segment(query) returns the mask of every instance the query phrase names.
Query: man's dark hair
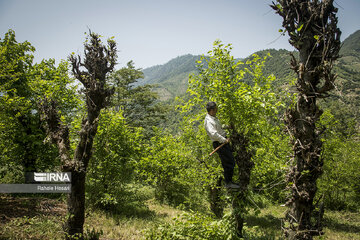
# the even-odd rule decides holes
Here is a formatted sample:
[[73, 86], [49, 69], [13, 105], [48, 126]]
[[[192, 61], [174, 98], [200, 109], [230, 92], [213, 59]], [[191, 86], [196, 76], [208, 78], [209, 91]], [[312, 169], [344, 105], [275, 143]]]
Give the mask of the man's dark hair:
[[215, 109], [216, 105], [216, 103], [214, 102], [208, 102], [206, 105], [207, 112], [209, 112], [213, 109]]

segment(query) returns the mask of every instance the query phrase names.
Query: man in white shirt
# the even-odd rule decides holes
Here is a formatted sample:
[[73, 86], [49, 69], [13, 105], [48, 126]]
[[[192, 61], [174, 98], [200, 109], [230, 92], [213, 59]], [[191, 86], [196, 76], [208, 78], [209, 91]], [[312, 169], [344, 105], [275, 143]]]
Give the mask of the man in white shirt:
[[208, 135], [212, 141], [214, 149], [221, 145], [223, 143], [227, 143], [217, 151], [221, 160], [222, 165], [224, 170], [225, 187], [229, 188], [238, 189], [240, 186], [232, 182], [233, 173], [235, 165], [234, 158], [229, 144], [230, 140], [229, 138], [226, 138], [226, 133], [221, 126], [220, 122], [216, 116], [217, 110], [217, 106], [215, 102], [208, 102], [206, 108], [208, 113], [205, 118], [204, 123], [205, 128]]

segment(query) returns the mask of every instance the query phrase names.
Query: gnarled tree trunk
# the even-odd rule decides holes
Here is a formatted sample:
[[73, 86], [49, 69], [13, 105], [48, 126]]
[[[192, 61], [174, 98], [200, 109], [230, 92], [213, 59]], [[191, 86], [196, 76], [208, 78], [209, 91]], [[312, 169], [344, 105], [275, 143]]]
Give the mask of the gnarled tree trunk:
[[249, 140], [242, 134], [237, 133], [232, 127], [231, 136], [230, 136], [234, 152], [234, 158], [239, 170], [238, 176], [240, 188], [239, 191], [234, 192], [234, 195], [232, 201], [232, 205], [234, 213], [236, 224], [236, 231], [238, 235], [242, 237], [243, 225], [244, 225], [246, 209], [246, 197], [248, 194], [248, 186], [250, 182], [251, 170], [253, 168], [254, 164], [251, 159], [252, 158], [252, 154], [248, 149], [249, 144]]
[[316, 180], [322, 175], [323, 160], [320, 156], [322, 145], [320, 138], [321, 130], [317, 128], [316, 124], [322, 113], [317, 104], [317, 99], [326, 97], [328, 92], [334, 88], [335, 75], [331, 73], [333, 61], [337, 59], [340, 46], [340, 31], [337, 27], [336, 9], [333, 5], [333, 0], [291, 0], [277, 0], [278, 4], [273, 3], [272, 7], [283, 19], [283, 26], [290, 36], [289, 42], [299, 51], [299, 60], [292, 56], [291, 66], [298, 76], [296, 85], [298, 92], [297, 104], [286, 112], [285, 121], [292, 139], [294, 154], [294, 162], [287, 176], [291, 192], [291, 196], [287, 203], [289, 209], [286, 216], [288, 225], [284, 227], [285, 235], [290, 239], [312, 239], [314, 235], [322, 234], [322, 210], [315, 220], [313, 203], [317, 190]]
[[221, 185], [223, 178], [221, 177], [219, 177], [217, 181], [215, 186], [211, 187], [210, 187], [209, 191], [210, 207], [211, 211], [214, 213], [217, 218], [221, 219], [223, 215], [224, 205], [222, 202], [221, 197]]
[[[116, 59], [116, 46], [114, 41], [108, 40], [108, 48], [102, 44], [98, 35], [90, 32], [88, 42], [85, 43], [85, 58], [83, 64], [79, 55], [76, 59], [72, 54], [69, 58], [72, 64], [72, 70], [74, 75], [84, 86], [84, 90], [87, 108], [87, 116], [83, 119], [81, 129], [79, 135], [79, 141], [76, 149], [73, 158], [70, 157], [70, 150], [69, 131], [68, 127], [63, 125], [56, 109], [56, 103], [48, 99], [44, 99], [40, 106], [42, 113], [42, 120], [46, 122], [48, 133], [53, 142], [57, 145], [61, 159], [63, 171], [72, 173], [71, 192], [68, 197], [68, 219], [63, 228], [67, 234], [67, 239], [77, 235], [81, 240], [83, 237], [83, 229], [85, 210], [85, 180], [87, 167], [92, 154], [93, 141], [97, 131], [99, 113], [105, 106], [109, 104], [109, 100], [114, 91], [106, 87], [106, 77], [109, 72], [113, 70]], [[84, 67], [87, 71], [81, 71], [80, 67]]]

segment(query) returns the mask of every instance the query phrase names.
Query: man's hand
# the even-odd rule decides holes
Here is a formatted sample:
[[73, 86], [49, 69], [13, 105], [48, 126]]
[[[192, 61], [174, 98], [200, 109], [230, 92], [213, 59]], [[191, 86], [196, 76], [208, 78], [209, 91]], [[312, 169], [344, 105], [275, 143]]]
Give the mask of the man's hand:
[[232, 129], [234, 128], [230, 125], [227, 125], [223, 124], [222, 127], [224, 129]]
[[227, 138], [225, 142], [226, 143], [228, 143], [232, 140], [229, 138]]

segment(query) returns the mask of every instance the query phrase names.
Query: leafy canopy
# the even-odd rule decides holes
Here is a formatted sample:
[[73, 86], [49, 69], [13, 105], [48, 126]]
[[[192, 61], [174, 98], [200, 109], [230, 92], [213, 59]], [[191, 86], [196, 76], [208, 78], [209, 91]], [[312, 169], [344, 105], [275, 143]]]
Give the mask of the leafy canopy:
[[[240, 65], [245, 64], [237, 60], [230, 54], [232, 49], [231, 44], [225, 45], [219, 41], [215, 41], [213, 50], [208, 52], [209, 57], [202, 57], [198, 64], [199, 75], [190, 75], [188, 92], [191, 96], [183, 110], [188, 111], [199, 106], [205, 106], [206, 102], [211, 101], [215, 101], [219, 107], [218, 114], [224, 124], [231, 126], [238, 132], [244, 134], [253, 142], [259, 140], [260, 136], [271, 127], [269, 117], [274, 118], [282, 104], [272, 90], [271, 82], [276, 78], [272, 75], [265, 77], [261, 71], [266, 57], [263, 59], [254, 54], [252, 59], [246, 62], [246, 67], [241, 69]], [[192, 120], [200, 120], [204, 114], [202, 112]], [[250, 78], [250, 82], [243, 81], [245, 74]]]

